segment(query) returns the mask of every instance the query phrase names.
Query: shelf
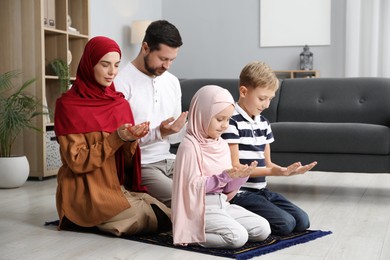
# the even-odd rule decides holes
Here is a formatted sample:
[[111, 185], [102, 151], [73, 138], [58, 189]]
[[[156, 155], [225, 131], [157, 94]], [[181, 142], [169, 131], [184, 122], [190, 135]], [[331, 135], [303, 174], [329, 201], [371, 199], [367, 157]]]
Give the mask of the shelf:
[[285, 79], [304, 78], [315, 78], [319, 77], [319, 71], [317, 70], [274, 70], [274, 71], [276, 75], [279, 79]]
[[[61, 163], [59, 158], [57, 142], [53, 138], [54, 122], [53, 118], [56, 100], [61, 95], [59, 78], [50, 68], [49, 63], [57, 58], [69, 63], [70, 59], [69, 50], [71, 54], [70, 71], [71, 81], [75, 80], [78, 64], [89, 37], [89, 0], [1, 0], [0, 9], [0, 26], [2, 33], [0, 40], [0, 45], [2, 49], [0, 53], [0, 71], [21, 70], [23, 74], [23, 80], [37, 79], [31, 88], [31, 93], [38, 97], [47, 107], [50, 115], [37, 116], [34, 121], [35, 126], [43, 131], [41, 132], [26, 130], [20, 138], [21, 145], [17, 145], [16, 153], [25, 153], [30, 163], [30, 177], [36, 177], [40, 179], [57, 174], [57, 170]], [[49, 17], [53, 17], [54, 26], [44, 25], [44, 19]], [[68, 13], [72, 21], [71, 27], [75, 28], [76, 32], [69, 29]], [[45, 8], [46, 3], [51, 4], [53, 8]]]
[[62, 34], [66, 34], [66, 31], [65, 30], [61, 30], [54, 28], [50, 27], [46, 27], [46, 26], [42, 29], [44, 29], [45, 35], [53, 35]]
[[77, 70], [79, 61], [80, 61], [82, 54], [84, 50], [84, 47], [88, 41], [88, 37], [70, 37], [69, 40], [69, 50], [71, 54], [72, 58], [72, 62], [70, 64], [70, 76], [72, 77], [76, 77]]

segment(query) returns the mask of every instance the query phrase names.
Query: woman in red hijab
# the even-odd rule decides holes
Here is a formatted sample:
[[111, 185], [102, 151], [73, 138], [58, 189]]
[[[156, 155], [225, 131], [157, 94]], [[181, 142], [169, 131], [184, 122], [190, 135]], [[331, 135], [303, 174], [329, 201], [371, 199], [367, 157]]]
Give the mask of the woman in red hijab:
[[63, 164], [59, 170], [57, 178], [58, 182], [56, 201], [60, 222], [58, 229], [71, 229], [79, 227], [97, 227], [101, 230], [117, 235], [128, 234], [148, 233], [170, 228], [170, 210], [163, 204], [146, 193], [146, 189], [140, 184], [140, 151], [137, 140], [149, 131], [149, 122], [135, 124], [130, 106], [121, 93], [116, 91], [113, 81], [118, 72], [121, 55], [120, 49], [116, 42], [106, 37], [99, 36], [91, 39], [86, 45], [78, 67], [76, 79], [70, 90], [65, 93], [57, 100], [55, 112], [55, 131], [60, 147], [61, 158]]

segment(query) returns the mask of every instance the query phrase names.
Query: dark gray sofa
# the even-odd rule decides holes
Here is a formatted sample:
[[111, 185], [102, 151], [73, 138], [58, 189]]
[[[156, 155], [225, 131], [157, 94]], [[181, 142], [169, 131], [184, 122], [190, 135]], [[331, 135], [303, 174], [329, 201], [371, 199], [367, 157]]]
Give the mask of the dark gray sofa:
[[[272, 160], [276, 163], [282, 165], [288, 165], [296, 161], [307, 163], [315, 160], [319, 163], [314, 169], [320, 171], [383, 173], [390, 173], [390, 78], [313, 78], [309, 79], [287, 79], [282, 81], [279, 89], [269, 108], [262, 113], [271, 123], [276, 142], [271, 144]], [[201, 87], [205, 85], [218, 85], [229, 90], [237, 101], [238, 94], [238, 79], [181, 79], [183, 111], [187, 111], [193, 94]]]

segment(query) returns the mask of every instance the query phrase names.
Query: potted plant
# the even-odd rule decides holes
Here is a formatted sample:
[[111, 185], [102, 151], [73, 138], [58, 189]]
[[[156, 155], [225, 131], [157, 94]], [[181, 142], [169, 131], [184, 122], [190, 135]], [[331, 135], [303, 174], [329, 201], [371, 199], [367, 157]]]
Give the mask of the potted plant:
[[42, 106], [38, 99], [34, 96], [27, 93], [26, 90], [35, 80], [35, 79], [28, 80], [18, 87], [14, 86], [13, 81], [20, 76], [20, 72], [16, 70], [13, 70], [0, 75], [0, 188], [11, 188], [18, 187], [24, 184], [28, 177], [29, 173], [29, 164], [26, 156], [13, 156], [11, 152], [12, 147], [17, 137], [24, 129], [28, 128], [40, 131], [42, 130], [34, 126], [32, 120], [35, 116], [45, 114], [37, 109]]
[[56, 76], [58, 76], [60, 81], [60, 92], [63, 93], [67, 91], [70, 85], [70, 76], [69, 67], [67, 63], [63, 60], [59, 59], [55, 59], [49, 63], [51, 68]]

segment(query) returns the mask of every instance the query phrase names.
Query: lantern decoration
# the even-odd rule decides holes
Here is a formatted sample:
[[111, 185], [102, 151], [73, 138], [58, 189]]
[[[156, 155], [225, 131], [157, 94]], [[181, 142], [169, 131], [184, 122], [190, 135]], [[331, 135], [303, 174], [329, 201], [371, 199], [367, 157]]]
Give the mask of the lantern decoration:
[[300, 69], [303, 70], [312, 70], [313, 68], [313, 54], [314, 53], [310, 52], [308, 45], [305, 45], [303, 49], [304, 50], [300, 55]]

